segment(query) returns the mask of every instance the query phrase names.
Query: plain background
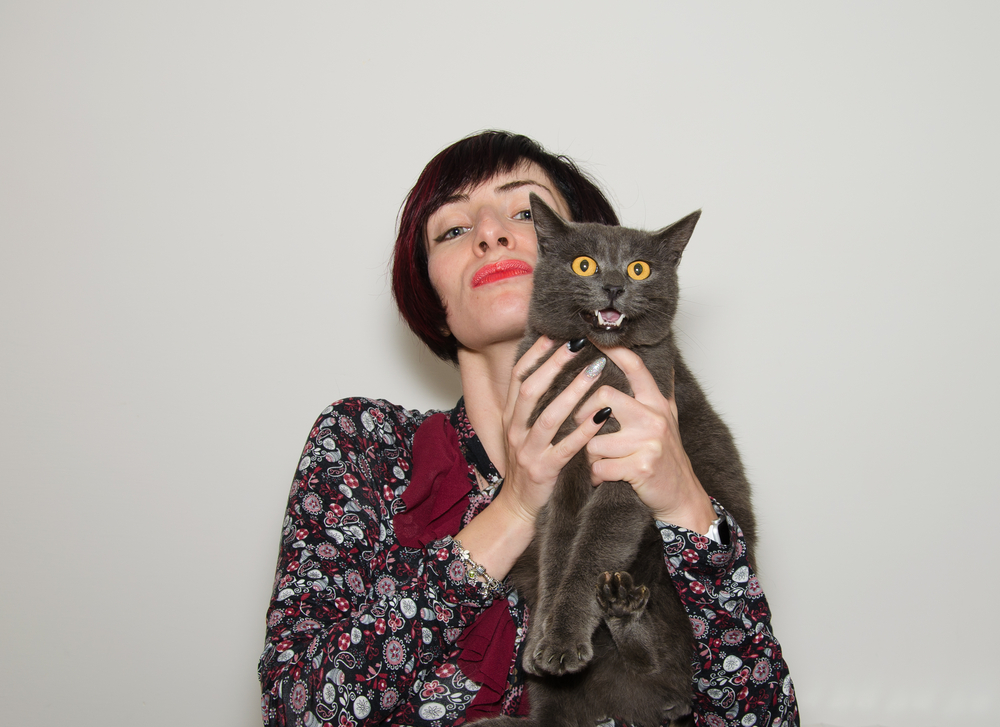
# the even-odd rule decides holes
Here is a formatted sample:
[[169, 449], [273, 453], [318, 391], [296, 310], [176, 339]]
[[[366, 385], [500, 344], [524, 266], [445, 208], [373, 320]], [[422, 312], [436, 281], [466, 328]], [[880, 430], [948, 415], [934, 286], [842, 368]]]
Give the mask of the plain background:
[[577, 160], [609, 190], [625, 224], [658, 228], [699, 207], [705, 211], [681, 267], [684, 300], [678, 324], [688, 359], [737, 436], [754, 483], [762, 535], [761, 572], [807, 725], [996, 725], [1000, 660], [997, 518], [998, 356], [998, 6], [995, 2], [519, 3], [168, 2], [0, 0], [0, 478], [0, 697], [5, 725], [259, 725], [256, 668], [288, 486], [312, 420], [328, 402], [353, 394], [381, 397], [416, 408], [450, 408], [459, 395], [453, 370], [429, 356], [397, 320], [385, 277], [398, 207], [425, 162], [444, 146], [480, 128], [516, 129]]

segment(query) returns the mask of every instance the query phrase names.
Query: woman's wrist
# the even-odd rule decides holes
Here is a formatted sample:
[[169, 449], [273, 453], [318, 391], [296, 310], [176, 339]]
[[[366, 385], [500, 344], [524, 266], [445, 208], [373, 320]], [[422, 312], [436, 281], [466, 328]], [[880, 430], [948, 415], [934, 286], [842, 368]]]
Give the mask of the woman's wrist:
[[713, 523], [718, 517], [711, 500], [696, 478], [689, 496], [675, 507], [669, 510], [654, 512], [654, 518], [662, 522], [671, 524], [704, 535], [708, 533]]
[[506, 505], [504, 500], [499, 496], [470, 521], [455, 537], [468, 552], [471, 559], [484, 568], [492, 579], [503, 580], [513, 565], [530, 543], [535, 534], [534, 521]]
[[488, 507], [501, 511], [503, 519], [509, 522], [511, 527], [519, 526], [533, 533], [537, 513], [524, 505], [515, 494], [509, 484], [505, 483], [506, 487], [503, 487]]
[[475, 561], [472, 557], [470, 551], [466, 549], [458, 537], [452, 539], [455, 550], [466, 569], [466, 576], [470, 583], [477, 587], [483, 597], [491, 596], [496, 599], [506, 594], [506, 587], [502, 582], [491, 575], [485, 566]]

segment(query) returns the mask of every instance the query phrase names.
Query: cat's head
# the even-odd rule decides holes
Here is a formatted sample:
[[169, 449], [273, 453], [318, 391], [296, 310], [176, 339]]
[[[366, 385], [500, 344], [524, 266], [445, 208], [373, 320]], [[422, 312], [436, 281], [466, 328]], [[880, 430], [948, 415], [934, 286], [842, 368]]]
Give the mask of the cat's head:
[[677, 268], [682, 253], [700, 216], [699, 210], [656, 232], [590, 223], [574, 223], [563, 220], [536, 195], [530, 194], [531, 212], [538, 241], [538, 260], [535, 267], [529, 325], [536, 332], [560, 341], [584, 337], [603, 346], [656, 345], [669, 335], [678, 300]]

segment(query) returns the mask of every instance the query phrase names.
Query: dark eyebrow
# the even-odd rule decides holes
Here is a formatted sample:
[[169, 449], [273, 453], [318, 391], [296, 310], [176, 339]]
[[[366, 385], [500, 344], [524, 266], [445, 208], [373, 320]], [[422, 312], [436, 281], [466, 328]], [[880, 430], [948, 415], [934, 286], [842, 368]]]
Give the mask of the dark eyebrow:
[[[523, 180], [514, 180], [501, 185], [495, 188], [495, 193], [505, 193], [524, 186], [534, 185], [544, 189], [555, 196], [551, 189], [546, 185], [530, 179]], [[441, 203], [438, 209], [452, 203], [457, 202], [468, 201], [469, 197], [467, 193], [456, 193], [444, 199]]]
[[448, 197], [443, 200], [438, 208], [439, 209], [444, 206], [456, 202], [463, 201], [467, 201], [469, 198], [467, 194], [463, 193], [457, 193]]
[[552, 195], [552, 190], [546, 185], [530, 179], [524, 180], [514, 180], [499, 186], [495, 190], [495, 192], [500, 193], [510, 191], [525, 186], [532, 185], [540, 187], [548, 191]]

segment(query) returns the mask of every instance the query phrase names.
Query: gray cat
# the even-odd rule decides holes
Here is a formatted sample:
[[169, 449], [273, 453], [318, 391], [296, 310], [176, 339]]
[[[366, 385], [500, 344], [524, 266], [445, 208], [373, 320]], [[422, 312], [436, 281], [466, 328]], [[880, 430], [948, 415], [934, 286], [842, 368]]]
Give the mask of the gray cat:
[[[581, 452], [563, 469], [550, 501], [538, 518], [536, 538], [509, 575], [510, 581], [530, 606], [529, 631], [522, 662], [529, 675], [531, 714], [526, 720], [503, 716], [480, 723], [485, 727], [524, 727], [528, 725], [594, 725], [601, 717], [649, 727], [672, 721], [691, 721], [693, 636], [691, 626], [665, 565], [662, 542], [649, 511], [626, 482], [606, 482], [594, 489], [585, 452]], [[751, 554], [756, 532], [748, 482], [729, 430], [713, 410], [679, 354], [672, 329], [678, 298], [677, 265], [701, 212], [694, 213], [657, 232], [564, 221], [533, 193], [531, 211], [538, 240], [538, 255], [528, 324], [521, 354], [542, 334], [556, 340], [589, 339], [539, 402], [530, 421], [584, 368], [603, 354], [593, 345], [624, 346], [639, 354], [665, 396], [676, 395], [683, 446], [704, 489], [728, 509], [742, 528]], [[606, 384], [632, 394], [624, 373], [609, 360], [593, 389]], [[612, 417], [601, 432], [618, 431], [618, 424]], [[557, 438], [564, 436], [575, 426], [569, 418]]]

